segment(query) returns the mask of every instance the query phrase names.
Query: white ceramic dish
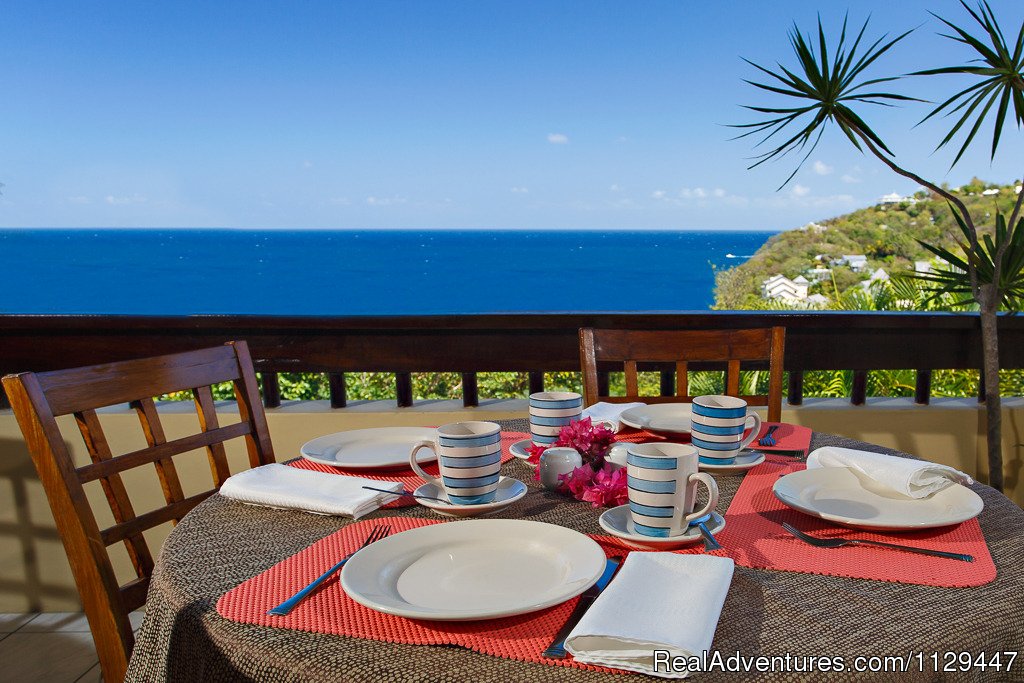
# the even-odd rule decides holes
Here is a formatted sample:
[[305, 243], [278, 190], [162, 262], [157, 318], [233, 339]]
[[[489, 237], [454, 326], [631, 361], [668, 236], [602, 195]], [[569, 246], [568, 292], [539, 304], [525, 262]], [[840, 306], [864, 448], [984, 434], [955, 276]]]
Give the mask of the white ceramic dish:
[[[409, 457], [413, 446], [420, 440], [434, 440], [436, 433], [435, 429], [412, 427], [386, 427], [355, 430], [326, 435], [307, 442], [300, 448], [300, 453], [304, 458], [327, 465], [355, 469], [372, 469], [409, 466]], [[437, 460], [433, 450], [424, 448], [418, 452], [417, 463], [428, 463]]]
[[[527, 461], [529, 457], [528, 449], [532, 444], [532, 439], [525, 439], [513, 443], [509, 448], [510, 453], [515, 457], [522, 460]], [[532, 463], [528, 463], [532, 467], [536, 467]]]
[[812, 516], [850, 527], [871, 530], [906, 531], [941, 527], [959, 523], [976, 517], [983, 510], [983, 501], [975, 492], [959, 484], [955, 484], [924, 499], [912, 499], [881, 485], [849, 468], [827, 467], [797, 471], [782, 477], [772, 487], [777, 498], [785, 504]]
[[402, 532], [367, 546], [354, 555], [341, 572], [341, 586], [356, 602], [380, 612], [415, 619], [462, 621], [504, 617], [537, 611], [575, 597], [594, 584], [605, 570], [606, 555], [596, 542], [584, 535], [561, 526], [525, 520], [469, 520], [431, 525]]
[[[644, 549], [661, 550], [669, 550], [686, 546], [702, 541], [702, 535], [698, 527], [689, 527], [682, 535], [665, 538], [655, 538], [635, 533], [634, 527], [628, 504], [605, 510], [599, 518], [599, 523], [603, 530], [612, 535], [625, 541], [631, 546]], [[709, 530], [713, 535], [718, 533], [725, 528], [725, 520], [718, 512], [711, 512], [712, 518], [708, 523]]]
[[758, 452], [742, 452], [736, 456], [733, 463], [725, 464], [708, 464], [704, 462], [699, 462], [699, 470], [708, 472], [712, 474], [729, 475], [747, 471], [760, 464], [765, 461], [765, 454]]
[[623, 411], [619, 418], [621, 423], [633, 428], [675, 434], [689, 434], [691, 430], [691, 405], [683, 403], [665, 403], [634, 407]]
[[[418, 503], [444, 516], [453, 517], [461, 517], [482, 516], [509, 506], [526, 495], [527, 487], [523, 482], [510, 477], [500, 476], [494, 502], [471, 505], [461, 505], [420, 498], [416, 499]], [[445, 492], [432, 483], [426, 483], [414, 490], [413, 494], [447, 499]]]

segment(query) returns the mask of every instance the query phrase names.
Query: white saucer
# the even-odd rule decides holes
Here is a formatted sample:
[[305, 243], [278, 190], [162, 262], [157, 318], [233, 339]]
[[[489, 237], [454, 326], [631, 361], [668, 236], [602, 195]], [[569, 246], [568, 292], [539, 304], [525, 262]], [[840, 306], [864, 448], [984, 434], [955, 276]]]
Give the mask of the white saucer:
[[524, 461], [531, 467], [536, 468], [536, 465], [527, 461], [530, 455], [527, 449], [532, 445], [532, 439], [524, 439], [511, 444], [508, 451], [516, 458]]
[[760, 464], [765, 461], [765, 454], [760, 452], [742, 452], [736, 456], [732, 463], [711, 465], [700, 461], [698, 466], [700, 471], [706, 471], [713, 474], [729, 475], [747, 471]]
[[[418, 503], [444, 516], [455, 517], [466, 517], [484, 515], [506, 507], [525, 496], [527, 492], [527, 486], [519, 480], [510, 477], [500, 476], [498, 484], [495, 500], [489, 503], [470, 505], [460, 505], [421, 498], [416, 499]], [[447, 498], [446, 494], [433, 483], [426, 483], [415, 489], [414, 494], [442, 498]]]
[[[699, 527], [691, 526], [682, 535], [665, 538], [656, 538], [635, 533], [634, 527], [628, 504], [605, 510], [598, 519], [599, 523], [603, 530], [616, 537], [626, 541], [629, 545], [643, 549], [664, 550], [669, 550], [693, 544], [703, 540]], [[707, 526], [713, 535], [718, 533], [725, 528], [725, 520], [718, 512], [711, 512], [712, 518]]]

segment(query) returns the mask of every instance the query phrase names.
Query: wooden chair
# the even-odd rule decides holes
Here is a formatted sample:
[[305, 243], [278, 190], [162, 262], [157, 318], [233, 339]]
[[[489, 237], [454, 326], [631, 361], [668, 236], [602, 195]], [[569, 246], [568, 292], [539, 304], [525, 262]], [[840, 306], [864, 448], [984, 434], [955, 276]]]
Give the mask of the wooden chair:
[[[105, 681], [123, 681], [134, 640], [128, 614], [144, 605], [155, 560], [141, 532], [167, 522], [176, 523], [198, 504], [216, 491], [230, 474], [223, 442], [244, 437], [251, 467], [275, 461], [252, 362], [245, 342], [231, 342], [224, 346], [171, 355], [65, 370], [4, 376], [3, 383], [43, 485], [68, 557], [95, 643]], [[138, 416], [149, 447], [115, 457], [104, 435], [95, 408], [130, 402]], [[167, 441], [152, 397], [185, 389], [193, 392], [201, 432]], [[152, 463], [156, 469], [167, 505], [136, 516], [119, 473]], [[186, 498], [171, 456], [202, 448], [207, 452], [215, 488]], [[233, 381], [241, 422], [219, 427], [210, 384]], [[73, 414], [93, 462], [77, 468], [54, 418]], [[99, 479], [116, 524], [100, 530], [83, 485]], [[123, 585], [118, 584], [107, 548], [120, 542], [124, 542], [138, 578]]]
[[[687, 370], [690, 363], [726, 363], [726, 394], [743, 398], [750, 405], [767, 406], [768, 421], [779, 421], [781, 417], [784, 339], [786, 330], [782, 327], [754, 329], [688, 330], [622, 330], [583, 328], [579, 330], [581, 365], [583, 372], [584, 400], [586, 407], [599, 401], [618, 402], [642, 401], [646, 403], [689, 402]], [[638, 396], [637, 362], [674, 363], [677, 378], [675, 396]], [[767, 395], [739, 396], [739, 374], [741, 362], [769, 362], [769, 390]], [[627, 396], [600, 396], [598, 386], [598, 363], [624, 364]]]

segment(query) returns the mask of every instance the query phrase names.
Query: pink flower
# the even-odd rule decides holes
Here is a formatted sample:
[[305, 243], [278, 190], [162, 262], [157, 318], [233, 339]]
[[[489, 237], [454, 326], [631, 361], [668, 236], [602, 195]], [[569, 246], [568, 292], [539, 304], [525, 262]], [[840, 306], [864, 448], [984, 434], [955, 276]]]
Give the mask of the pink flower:
[[610, 464], [605, 464], [601, 469], [596, 471], [588, 464], [575, 469], [569, 474], [560, 476], [564, 488], [577, 499], [593, 503], [593, 507], [608, 507], [622, 505], [628, 501], [628, 494], [625, 468], [613, 471]]

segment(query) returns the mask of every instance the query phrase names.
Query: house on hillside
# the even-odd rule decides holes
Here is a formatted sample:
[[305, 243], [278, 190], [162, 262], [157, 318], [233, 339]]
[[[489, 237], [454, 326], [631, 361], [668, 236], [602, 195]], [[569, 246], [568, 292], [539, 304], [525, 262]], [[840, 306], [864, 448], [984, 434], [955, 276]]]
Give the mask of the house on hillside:
[[928, 261], [919, 260], [914, 262], [913, 271], [917, 273], [924, 274], [930, 273], [932, 269], [931, 263]]
[[980, 193], [984, 196], [994, 196], [999, 194], [1000, 190], [997, 188], [991, 188], [985, 190]]
[[833, 260], [831, 265], [845, 265], [855, 272], [862, 272], [867, 266], [867, 256], [862, 254], [858, 254], [856, 255], [843, 255], [839, 258]]
[[919, 200], [913, 196], [903, 196], [894, 192], [883, 196], [878, 201], [878, 205], [883, 206], [901, 204], [916, 204]]
[[802, 301], [807, 298], [809, 281], [802, 276], [790, 279], [780, 274], [776, 274], [763, 282], [762, 289], [763, 297], [767, 299], [780, 299], [784, 301]]
[[868, 290], [877, 283], [888, 281], [890, 277], [886, 271], [881, 268], [877, 268], [872, 274], [868, 280], [860, 283], [861, 287], [865, 290]]
[[809, 269], [803, 274], [812, 282], [817, 282], [831, 278], [832, 269], [828, 268], [816, 267], [818, 268]]

